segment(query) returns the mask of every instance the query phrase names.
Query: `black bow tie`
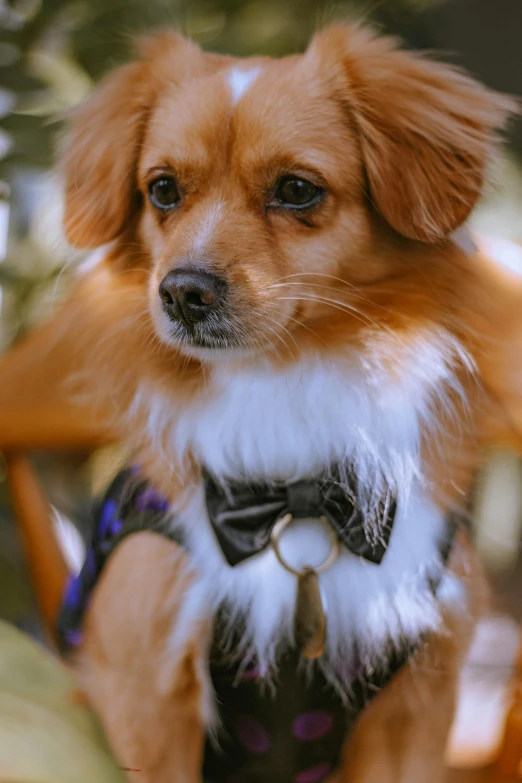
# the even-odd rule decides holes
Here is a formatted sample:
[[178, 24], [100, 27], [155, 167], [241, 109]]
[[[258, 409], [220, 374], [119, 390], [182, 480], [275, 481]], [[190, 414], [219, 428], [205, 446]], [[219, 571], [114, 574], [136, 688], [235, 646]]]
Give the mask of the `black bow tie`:
[[204, 477], [207, 509], [210, 521], [226, 560], [232, 567], [265, 549], [269, 543], [272, 530], [278, 519], [289, 513], [295, 518], [317, 517], [324, 516], [345, 546], [354, 553], [378, 565], [384, 556], [391, 533], [396, 510], [396, 502], [394, 498], [383, 499], [378, 527], [378, 536], [373, 540], [369, 540], [366, 533], [363, 514], [357, 503], [356, 484], [352, 487], [334, 477], [299, 481], [285, 485], [275, 485], [228, 482], [222, 487], [206, 471]]

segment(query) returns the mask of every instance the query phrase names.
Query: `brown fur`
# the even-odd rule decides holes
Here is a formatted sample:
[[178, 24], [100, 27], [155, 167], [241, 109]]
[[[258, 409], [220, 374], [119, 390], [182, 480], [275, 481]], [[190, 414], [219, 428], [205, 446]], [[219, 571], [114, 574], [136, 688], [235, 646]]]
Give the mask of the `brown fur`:
[[201, 670], [210, 629], [202, 624], [200, 636], [191, 641], [185, 650], [169, 650], [169, 632], [176, 621], [188, 580], [183, 568], [185, 556], [175, 544], [155, 534], [144, 532], [126, 539], [114, 555], [95, 592], [85, 628], [86, 640], [75, 668], [94, 709], [102, 718], [108, 739], [122, 766], [129, 770], [129, 779], [137, 782], [168, 783], [176, 770], [177, 779], [187, 783], [198, 780], [204, 729], [199, 709], [201, 693]]
[[[225, 277], [244, 345], [264, 352], [274, 364], [291, 363], [312, 348], [336, 355], [342, 345], [357, 348], [369, 333], [388, 339], [390, 371], [398, 371], [392, 347], [411, 342], [422, 328], [443, 327], [457, 338], [478, 364], [478, 379], [462, 366], [459, 371], [470, 409], [456, 401], [453, 420], [439, 410], [443, 433], [426, 432], [422, 451], [437, 503], [445, 509], [468, 490], [485, 444], [517, 440], [516, 427], [522, 425], [522, 380], [520, 370], [521, 294], [493, 272], [484, 258], [463, 253], [447, 237], [466, 218], [480, 193], [496, 136], [515, 105], [450, 67], [398, 50], [394, 42], [357, 28], [339, 26], [317, 35], [306, 54], [278, 60], [251, 60], [244, 67], [262, 64], [262, 73], [234, 108], [224, 72], [234, 60], [206, 54], [177, 36], [164, 35], [148, 44], [137, 62], [115, 72], [76, 114], [63, 163], [66, 181], [66, 228], [71, 242], [85, 248], [114, 240], [109, 257], [80, 284], [70, 308], [71, 330], [78, 332], [79, 369], [97, 380], [92, 392], [112, 414], [151, 479], [172, 501], [200, 469], [189, 459], [177, 465], [146, 437], [146, 409], [136, 409], [132, 422], [125, 418], [140, 381], [147, 380], [171, 399], [173, 416], [182, 416], [185, 401], [213, 393], [213, 369], [170, 340], [156, 292], [166, 272], [194, 260]], [[120, 546], [99, 583], [90, 611], [81, 663], [83, 681], [123, 765], [141, 769], [136, 781], [198, 780], [203, 716], [197, 710], [208, 627], [182, 651], [168, 655], [168, 628], [175, 623], [185, 584], [183, 557], [172, 544], [140, 534]], [[359, 723], [336, 781], [418, 781], [420, 764], [430, 760], [436, 781], [453, 709], [455, 681], [478, 609], [472, 608], [467, 627], [448, 615], [446, 633], [429, 640], [426, 647], [372, 704]], [[277, 177], [293, 171], [326, 188], [324, 201], [304, 217], [273, 208], [266, 197]], [[176, 176], [184, 195], [181, 207], [161, 215], [147, 200], [147, 186], [159, 174]], [[451, 566], [470, 575], [469, 599], [482, 590], [473, 559], [460, 541]], [[197, 249], [196, 238], [208, 231], [204, 250]], [[247, 364], [256, 360], [246, 355], [236, 361]], [[147, 586], [137, 597], [135, 584]]]

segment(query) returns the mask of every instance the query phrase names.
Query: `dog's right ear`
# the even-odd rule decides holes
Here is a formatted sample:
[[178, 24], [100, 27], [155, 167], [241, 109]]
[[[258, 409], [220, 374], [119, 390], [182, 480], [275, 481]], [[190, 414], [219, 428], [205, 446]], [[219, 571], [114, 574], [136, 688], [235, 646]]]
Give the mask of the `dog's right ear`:
[[70, 130], [66, 136], [62, 153], [62, 167], [65, 183], [65, 203], [64, 226], [67, 238], [77, 248], [94, 248], [113, 240], [124, 231], [139, 204], [135, 178], [139, 150], [144, 136], [149, 113], [159, 89], [168, 75], [170, 82], [179, 82], [204, 65], [206, 57], [197, 45], [175, 33], [168, 32], [143, 40], [140, 47], [141, 59], [117, 69], [104, 80], [89, 99], [72, 112]]
[[93, 248], [112, 240], [122, 232], [135, 206], [136, 196], [134, 183], [137, 153], [143, 132], [151, 96], [147, 63], [137, 62], [119, 68], [104, 81], [90, 98], [72, 113], [72, 125], [66, 141], [62, 161], [65, 183], [65, 203], [64, 226], [67, 238], [77, 248]]

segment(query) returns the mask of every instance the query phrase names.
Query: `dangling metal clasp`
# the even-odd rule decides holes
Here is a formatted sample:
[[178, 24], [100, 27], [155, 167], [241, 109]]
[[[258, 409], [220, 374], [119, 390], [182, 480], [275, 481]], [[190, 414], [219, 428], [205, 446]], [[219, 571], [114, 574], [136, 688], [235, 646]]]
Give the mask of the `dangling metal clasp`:
[[340, 551], [340, 542], [334, 531], [329, 527], [327, 519], [323, 516], [318, 518], [327, 526], [330, 534], [332, 545], [329, 553], [325, 560], [316, 567], [308, 566], [298, 569], [291, 566], [282, 556], [279, 545], [280, 539], [283, 532], [294, 519], [293, 515], [289, 513], [277, 520], [271, 534], [271, 544], [278, 560], [283, 567], [298, 578], [296, 604], [294, 620], [294, 633], [297, 644], [304, 656], [310, 659], [319, 658], [324, 652], [326, 636], [326, 614], [319, 584], [318, 575], [328, 569], [336, 560]]

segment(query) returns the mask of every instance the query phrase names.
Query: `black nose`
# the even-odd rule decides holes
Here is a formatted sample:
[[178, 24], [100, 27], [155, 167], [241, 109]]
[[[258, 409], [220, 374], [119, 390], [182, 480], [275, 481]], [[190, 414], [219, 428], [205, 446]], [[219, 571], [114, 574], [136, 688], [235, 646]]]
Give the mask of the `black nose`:
[[177, 269], [168, 273], [159, 285], [159, 294], [167, 315], [173, 320], [183, 320], [186, 324], [204, 320], [211, 312], [216, 310], [222, 303], [226, 292], [226, 282], [217, 275], [204, 271]]

